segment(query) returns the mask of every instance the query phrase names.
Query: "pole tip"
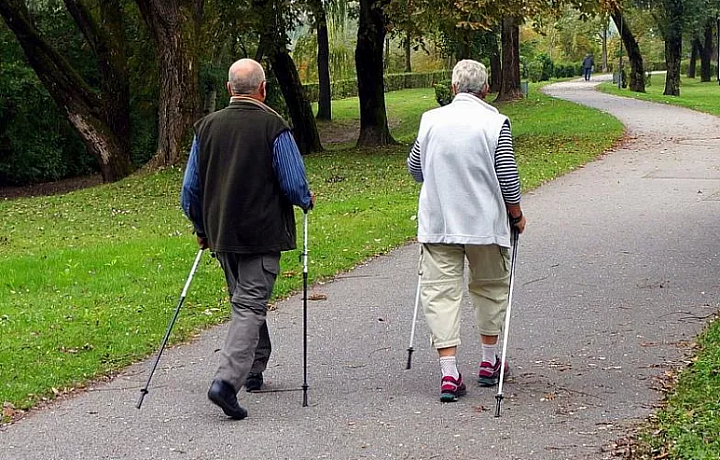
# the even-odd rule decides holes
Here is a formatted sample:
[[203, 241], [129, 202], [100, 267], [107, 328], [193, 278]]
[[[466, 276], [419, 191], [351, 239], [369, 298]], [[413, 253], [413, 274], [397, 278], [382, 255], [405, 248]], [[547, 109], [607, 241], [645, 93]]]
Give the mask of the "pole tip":
[[412, 369], [411, 368], [412, 354], [414, 350], [413, 347], [409, 347], [407, 350], [408, 352], [408, 356], [406, 366], [406, 370]]
[[144, 388], [140, 390], [140, 396], [136, 404], [136, 408], [140, 410], [145, 396], [146, 395], [148, 394], [148, 390]]
[[503, 396], [502, 394], [498, 394], [497, 396], [496, 394], [496, 402], [495, 417], [500, 417], [501, 406], [502, 398], [503, 400]]

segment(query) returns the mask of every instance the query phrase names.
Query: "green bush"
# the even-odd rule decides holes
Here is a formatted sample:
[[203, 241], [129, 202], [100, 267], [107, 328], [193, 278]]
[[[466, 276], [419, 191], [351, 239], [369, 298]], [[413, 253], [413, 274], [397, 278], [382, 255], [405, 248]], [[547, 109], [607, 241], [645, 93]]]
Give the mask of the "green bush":
[[541, 63], [542, 67], [540, 81], [546, 81], [550, 79], [553, 75], [554, 63], [551, 57], [545, 53], [541, 53], [536, 56], [535, 61]]
[[[434, 71], [436, 72], [418, 73], [404, 73], [388, 74], [384, 75], [384, 81], [385, 91], [395, 91], [404, 89], [433, 87], [435, 83], [448, 78], [452, 73], [449, 71]], [[351, 80], [339, 80], [331, 82], [331, 97], [335, 100], [358, 96], [357, 80], [353, 79]], [[317, 102], [319, 98], [319, 83], [308, 83], [303, 85], [305, 91], [308, 98], [311, 102]]]
[[19, 185], [57, 180], [61, 178], [91, 173], [96, 162], [93, 157], [89, 155], [69, 124], [35, 74], [29, 67], [15, 63], [2, 63], [0, 67], [0, 154], [0, 186]]
[[439, 105], [442, 106], [449, 104], [453, 100], [452, 84], [451, 79], [446, 79], [434, 84], [435, 93], [436, 99]]
[[543, 63], [539, 61], [535, 60], [527, 64], [527, 77], [530, 81], [535, 83], [540, 81], [542, 77], [543, 73]]

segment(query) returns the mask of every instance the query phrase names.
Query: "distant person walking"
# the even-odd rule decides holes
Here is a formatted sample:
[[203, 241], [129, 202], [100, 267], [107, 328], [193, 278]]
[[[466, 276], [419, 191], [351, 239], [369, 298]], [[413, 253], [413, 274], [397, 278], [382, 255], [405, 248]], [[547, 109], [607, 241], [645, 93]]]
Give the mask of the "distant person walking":
[[592, 70], [593, 72], [594, 65], [594, 61], [593, 56], [589, 53], [588, 53], [583, 60], [582, 64], [584, 73], [584, 77], [585, 81], [590, 81]]
[[421, 300], [433, 343], [438, 352], [441, 371], [440, 401], [454, 402], [467, 391], [456, 361], [457, 348], [460, 344], [459, 323], [463, 290], [465, 258], [469, 264], [469, 289], [482, 342], [482, 359], [479, 366], [478, 381], [481, 386], [492, 386], [498, 383], [501, 361], [497, 355], [498, 337], [503, 327], [508, 299], [510, 271], [510, 225], [522, 233], [526, 222], [520, 206], [521, 192], [508, 118], [483, 101], [489, 90], [485, 65], [471, 60], [462, 60], [453, 68], [452, 85], [455, 96], [451, 104], [423, 113], [418, 135], [407, 161], [409, 171], [416, 181], [423, 183], [419, 199], [418, 222], [418, 240], [422, 245], [420, 268]]
[[233, 419], [244, 419], [248, 412], [238, 404], [237, 393], [244, 384], [247, 391], [258, 390], [263, 386], [263, 373], [270, 357], [271, 345], [266, 319], [267, 306], [279, 271], [281, 252], [296, 248], [296, 229], [293, 204], [307, 210], [313, 207], [314, 198], [309, 189], [301, 156], [288, 126], [281, 116], [264, 104], [266, 93], [265, 74], [260, 64], [251, 59], [241, 59], [230, 67], [227, 88], [231, 96], [230, 103], [226, 108], [208, 115], [195, 124], [195, 134], [181, 192], [181, 207], [192, 222], [201, 248], [212, 248], [225, 273], [232, 310], [232, 316], [227, 337], [220, 356], [220, 362], [207, 397]]

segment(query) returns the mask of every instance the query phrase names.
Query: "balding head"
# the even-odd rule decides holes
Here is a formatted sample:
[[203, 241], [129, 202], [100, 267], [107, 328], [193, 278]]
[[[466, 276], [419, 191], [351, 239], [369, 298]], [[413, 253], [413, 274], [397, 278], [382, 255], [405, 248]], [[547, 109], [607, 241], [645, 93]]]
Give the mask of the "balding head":
[[228, 72], [228, 90], [232, 96], [249, 96], [257, 98], [261, 97], [264, 101], [265, 93], [265, 75], [262, 66], [254, 59], [241, 59], [233, 63]]

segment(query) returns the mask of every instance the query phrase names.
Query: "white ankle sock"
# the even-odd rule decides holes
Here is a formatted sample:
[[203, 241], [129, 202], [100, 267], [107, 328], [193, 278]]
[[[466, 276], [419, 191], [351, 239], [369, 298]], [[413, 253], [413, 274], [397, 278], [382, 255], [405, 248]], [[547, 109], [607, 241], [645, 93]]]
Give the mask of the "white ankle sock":
[[482, 344], [482, 362], [488, 362], [492, 365], [495, 365], [497, 354], [497, 343], [492, 345]]
[[456, 379], [460, 378], [459, 377], [459, 372], [457, 368], [456, 360], [456, 356], [450, 356], [446, 357], [439, 357], [440, 362], [441, 370], [443, 376], [451, 376]]

